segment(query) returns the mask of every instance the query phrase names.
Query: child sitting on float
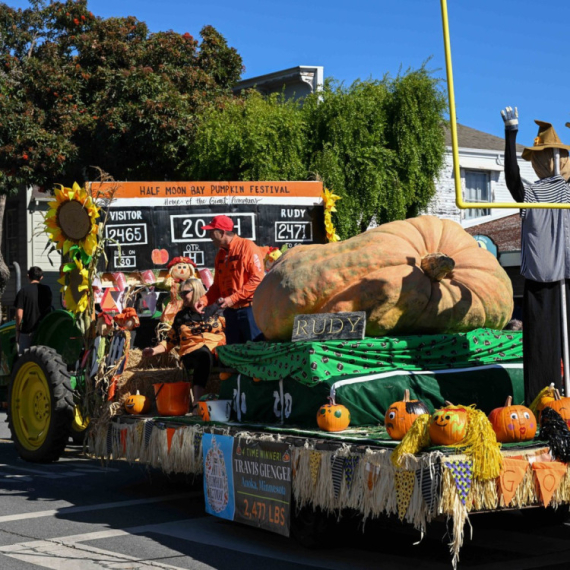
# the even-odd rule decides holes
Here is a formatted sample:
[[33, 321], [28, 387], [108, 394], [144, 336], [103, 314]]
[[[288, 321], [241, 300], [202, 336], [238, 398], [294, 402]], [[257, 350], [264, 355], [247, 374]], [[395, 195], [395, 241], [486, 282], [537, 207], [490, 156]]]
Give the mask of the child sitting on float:
[[181, 310], [175, 315], [172, 326], [166, 339], [154, 347], [148, 347], [143, 350], [143, 356], [148, 357], [171, 351], [174, 347], [179, 346], [179, 353], [182, 363], [186, 370], [193, 369], [192, 388], [195, 405], [205, 392], [205, 387], [215, 360], [217, 356], [216, 350], [218, 346], [226, 344], [224, 330], [225, 322], [223, 317], [216, 315], [219, 308], [216, 304], [206, 307], [203, 313], [198, 313], [195, 308], [195, 303], [206, 294], [201, 280], [194, 278], [190, 278], [181, 283], [179, 291], [183, 304]]

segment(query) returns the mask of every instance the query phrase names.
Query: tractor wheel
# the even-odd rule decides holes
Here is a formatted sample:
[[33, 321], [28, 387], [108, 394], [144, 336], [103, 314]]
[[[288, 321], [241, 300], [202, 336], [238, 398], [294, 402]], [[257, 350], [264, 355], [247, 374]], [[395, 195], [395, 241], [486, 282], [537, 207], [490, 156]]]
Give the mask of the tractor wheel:
[[17, 361], [12, 372], [9, 393], [8, 422], [12, 437], [21, 458], [29, 462], [44, 463], [57, 461], [63, 452], [69, 437], [71, 425], [73, 421], [74, 401], [67, 367], [57, 352], [47, 346], [34, 346], [23, 354]]

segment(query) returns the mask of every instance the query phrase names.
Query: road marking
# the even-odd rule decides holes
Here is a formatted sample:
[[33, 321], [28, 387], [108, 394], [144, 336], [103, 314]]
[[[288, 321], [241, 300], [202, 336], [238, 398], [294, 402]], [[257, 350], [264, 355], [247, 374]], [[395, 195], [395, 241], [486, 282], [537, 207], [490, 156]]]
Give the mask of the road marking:
[[10, 469], [27, 472], [28, 473], [32, 473], [46, 478], [53, 479], [60, 479], [62, 474], [56, 474], [46, 471], [24, 467], [18, 465], [0, 464], [0, 468], [5, 468]]
[[183, 570], [182, 568], [155, 561], [147, 561], [120, 553], [113, 552], [82, 544], [78, 546], [79, 542], [132, 535], [126, 530], [111, 530], [46, 540], [32, 541], [8, 546], [0, 547], [0, 552], [6, 556], [38, 566], [55, 570], [98, 570], [102, 568], [132, 570], [151, 570], [159, 568], [167, 570]]
[[0, 475], [0, 483], [10, 483], [29, 482], [33, 480], [32, 477], [25, 475]]
[[84, 468], [83, 467], [75, 469], [71, 471], [53, 471], [53, 472], [16, 465], [4, 464], [0, 464], [0, 468], [10, 469], [34, 474], [37, 476], [49, 479], [58, 479], [72, 477], [78, 477], [82, 476], [86, 473], [93, 473], [102, 474], [106, 472], [117, 472], [120, 470], [113, 468], [108, 468], [110, 469], [96, 467]]
[[63, 517], [68, 514], [73, 514], [77, 513], [101, 510], [117, 508], [155, 503], [166, 502], [187, 498], [195, 498], [203, 495], [202, 491], [195, 492], [142, 499], [99, 504], [76, 507], [64, 507], [59, 509], [10, 515], [0, 516], [0, 523], [54, 516]]

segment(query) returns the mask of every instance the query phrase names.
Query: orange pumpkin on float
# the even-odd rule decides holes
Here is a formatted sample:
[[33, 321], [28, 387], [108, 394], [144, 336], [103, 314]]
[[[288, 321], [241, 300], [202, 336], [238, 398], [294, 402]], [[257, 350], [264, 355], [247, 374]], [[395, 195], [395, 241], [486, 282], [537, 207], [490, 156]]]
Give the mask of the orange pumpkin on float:
[[554, 400], [547, 403], [545, 407], [550, 407], [559, 413], [564, 420], [570, 428], [570, 397], [561, 397], [560, 393], [557, 388], [555, 390]]
[[494, 430], [498, 441], [502, 443], [507, 443], [531, 440], [535, 436], [537, 428], [537, 421], [532, 411], [527, 407], [520, 405], [512, 405], [512, 397], [509, 395], [504, 407], [497, 408], [491, 411], [489, 415], [489, 419]]
[[468, 423], [468, 414], [466, 408], [459, 406], [455, 406], [449, 403], [446, 407], [435, 411], [430, 421], [429, 428], [429, 434], [431, 441], [434, 445], [439, 445], [448, 446], [461, 442], [465, 436]]
[[143, 395], [142, 396], [138, 390], [135, 395], [130, 395], [126, 400], [124, 404], [125, 410], [130, 414], [142, 414], [147, 413], [150, 409], [151, 404], [150, 400]]
[[329, 397], [330, 403], [322, 406], [317, 413], [317, 422], [320, 429], [331, 432], [336, 432], [345, 430], [350, 425], [350, 411], [344, 406], [336, 403], [334, 397]]
[[425, 404], [418, 400], [410, 400], [410, 391], [406, 388], [403, 400], [392, 403], [386, 412], [385, 419], [385, 426], [388, 433], [392, 439], [400, 441], [410, 428], [417, 417], [422, 414], [429, 414], [429, 410]]

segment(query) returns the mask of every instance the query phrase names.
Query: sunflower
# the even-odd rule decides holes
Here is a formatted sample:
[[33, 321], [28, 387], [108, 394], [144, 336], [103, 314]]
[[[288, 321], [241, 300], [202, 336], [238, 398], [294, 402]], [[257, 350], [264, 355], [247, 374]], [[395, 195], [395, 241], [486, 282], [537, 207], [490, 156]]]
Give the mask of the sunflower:
[[336, 202], [342, 198], [325, 188], [322, 195], [325, 208], [324, 219], [327, 238], [329, 242], [335, 242], [340, 241], [340, 237], [336, 233], [332, 220], [332, 212], [337, 212], [335, 205]]
[[72, 189], [61, 186], [55, 190], [55, 200], [48, 203], [50, 207], [45, 218], [45, 228], [51, 239], [65, 255], [74, 244], [79, 245], [87, 255], [92, 256], [97, 246], [98, 226], [96, 222], [99, 212], [90, 195], [75, 182]]
[[324, 201], [325, 209], [332, 212], [336, 212], [335, 203], [342, 198], [331, 191], [325, 188], [322, 195], [323, 201]]
[[88, 271], [83, 265], [80, 259], [74, 257], [74, 260], [64, 266], [61, 277], [58, 281], [62, 286], [61, 290], [64, 294], [65, 305], [68, 310], [74, 313], [82, 313], [88, 308], [89, 300], [89, 286]]

